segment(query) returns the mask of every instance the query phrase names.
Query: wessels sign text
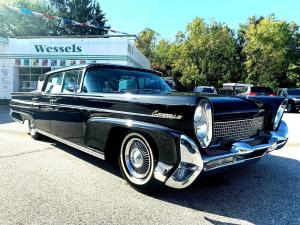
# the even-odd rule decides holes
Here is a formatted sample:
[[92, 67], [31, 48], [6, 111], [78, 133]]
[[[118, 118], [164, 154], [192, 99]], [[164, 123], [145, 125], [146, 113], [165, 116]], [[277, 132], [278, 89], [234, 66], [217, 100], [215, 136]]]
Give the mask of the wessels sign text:
[[78, 53], [82, 52], [82, 47], [80, 46], [76, 46], [76, 44], [72, 44], [74, 45], [66, 46], [56, 46], [38, 45], [34, 45], [36, 52], [41, 53]]

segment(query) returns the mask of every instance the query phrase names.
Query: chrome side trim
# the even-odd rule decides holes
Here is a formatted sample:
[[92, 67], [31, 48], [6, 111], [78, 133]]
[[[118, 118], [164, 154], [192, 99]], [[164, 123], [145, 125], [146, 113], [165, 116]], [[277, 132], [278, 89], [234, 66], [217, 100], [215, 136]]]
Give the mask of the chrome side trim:
[[94, 151], [94, 150], [89, 148], [78, 145], [66, 140], [51, 134], [47, 132], [43, 131], [39, 129], [36, 129], [37, 132], [41, 134], [57, 141], [79, 150], [94, 156], [103, 160], [105, 160], [105, 156], [104, 154], [99, 152], [99, 153]]
[[169, 177], [165, 183], [168, 186], [173, 188], [180, 189], [187, 187], [194, 182], [194, 181], [198, 176], [202, 170], [203, 168], [203, 163], [201, 155], [198, 148], [194, 142], [194, 141], [184, 135], [181, 135], [180, 140], [180, 154], [181, 160], [178, 166], [171, 176]]
[[16, 122], [23, 124], [24, 122], [24, 121], [16, 119], [16, 118], [11, 117], [11, 119], [15, 121]]
[[104, 109], [99, 108], [91, 107], [76, 105], [61, 104], [47, 103], [46, 102], [34, 103], [32, 101], [20, 100], [13, 100], [11, 104], [11, 106], [13, 106], [21, 108], [25, 108], [27, 109], [32, 107], [26, 107], [28, 106], [16, 105], [12, 103], [17, 103], [26, 105], [35, 106], [43, 106], [56, 107], [60, 107], [74, 109], [90, 111], [98, 112], [103, 113], [111, 113], [120, 114], [125, 115], [123, 114], [135, 116], [150, 117], [156, 117], [151, 114], [146, 114], [130, 112], [114, 110]]

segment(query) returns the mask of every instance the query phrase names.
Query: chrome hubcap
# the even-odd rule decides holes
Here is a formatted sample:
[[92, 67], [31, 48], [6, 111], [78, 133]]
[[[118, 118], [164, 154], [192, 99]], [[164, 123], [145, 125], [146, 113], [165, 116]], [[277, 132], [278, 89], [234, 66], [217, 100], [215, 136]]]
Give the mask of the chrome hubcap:
[[143, 157], [141, 151], [138, 149], [136, 148], [132, 150], [130, 154], [130, 156], [132, 164], [135, 168], [139, 168], [143, 166], [143, 160], [144, 162]]
[[142, 179], [143, 179], [148, 175], [151, 168], [150, 162], [151, 158], [149, 150], [147, 146], [141, 139], [137, 138], [131, 138], [126, 145], [124, 155], [125, 163], [130, 176], [135, 178]]

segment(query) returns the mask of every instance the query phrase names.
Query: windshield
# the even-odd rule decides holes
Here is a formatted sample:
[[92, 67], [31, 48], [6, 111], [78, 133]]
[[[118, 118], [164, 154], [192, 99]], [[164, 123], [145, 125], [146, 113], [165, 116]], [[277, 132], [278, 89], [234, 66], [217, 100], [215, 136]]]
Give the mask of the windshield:
[[167, 85], [163, 79], [153, 73], [133, 70], [127, 69], [103, 68], [96, 68], [88, 70], [85, 76], [84, 81], [83, 88], [83, 92], [88, 93], [118, 93], [123, 92], [146, 93], [153, 93], [170, 92], [172, 89]]
[[287, 90], [288, 94], [291, 95], [300, 95], [300, 89], [290, 89], [292, 90]]

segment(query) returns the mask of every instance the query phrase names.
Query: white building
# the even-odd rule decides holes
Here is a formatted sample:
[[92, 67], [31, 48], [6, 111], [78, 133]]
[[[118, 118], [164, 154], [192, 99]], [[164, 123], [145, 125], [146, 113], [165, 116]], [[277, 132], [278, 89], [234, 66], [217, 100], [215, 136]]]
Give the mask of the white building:
[[143, 68], [150, 68], [150, 62], [133, 44], [130, 40], [122, 38], [83, 38], [43, 37], [41, 38], [14, 38], [8, 39], [0, 38], [0, 99], [10, 99], [10, 93], [19, 91], [24, 92], [31, 91], [37, 89], [37, 80], [40, 75], [50, 70], [75, 64], [96, 63], [105, 63], [126, 65]]

